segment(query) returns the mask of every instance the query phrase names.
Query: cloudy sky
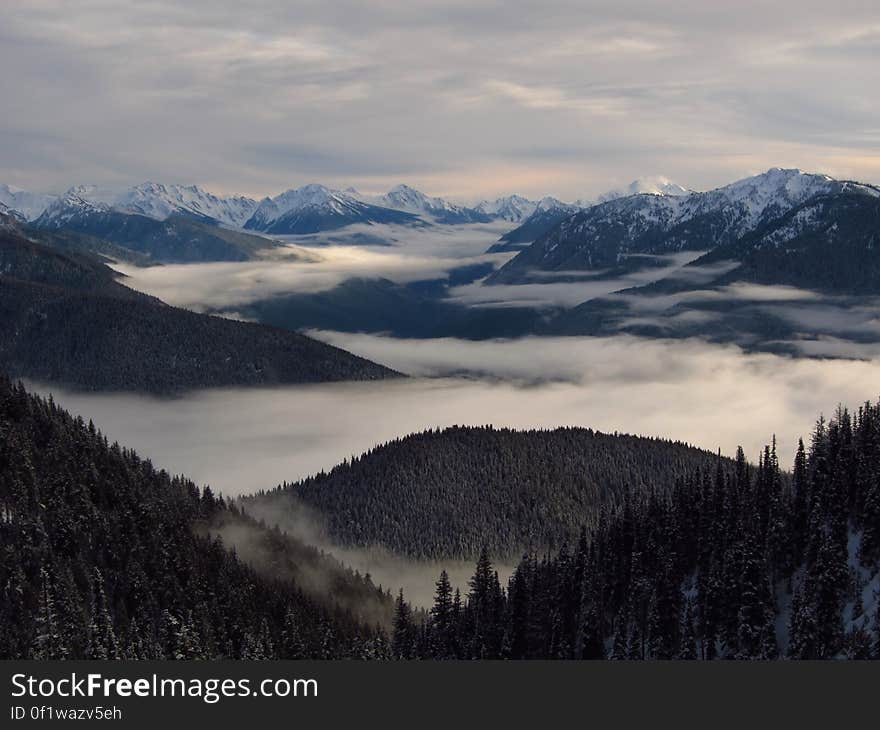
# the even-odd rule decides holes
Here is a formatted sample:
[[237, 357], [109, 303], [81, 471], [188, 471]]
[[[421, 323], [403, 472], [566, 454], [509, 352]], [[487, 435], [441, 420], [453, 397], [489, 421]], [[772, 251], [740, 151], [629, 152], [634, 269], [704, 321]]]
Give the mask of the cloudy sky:
[[212, 190], [260, 195], [312, 181], [377, 191], [404, 180], [434, 193], [465, 200], [509, 192], [585, 198], [641, 175], [664, 174], [690, 187], [709, 188], [778, 164], [880, 183], [880, 6], [876, 2], [750, 1], [736, 3], [555, 0], [510, 3], [487, 0], [264, 1], [190, 0], [186, 3], [134, 0], [2, 0], [0, 31], [0, 181], [31, 189], [60, 190], [74, 183], [129, 184], [147, 179], [202, 184]]

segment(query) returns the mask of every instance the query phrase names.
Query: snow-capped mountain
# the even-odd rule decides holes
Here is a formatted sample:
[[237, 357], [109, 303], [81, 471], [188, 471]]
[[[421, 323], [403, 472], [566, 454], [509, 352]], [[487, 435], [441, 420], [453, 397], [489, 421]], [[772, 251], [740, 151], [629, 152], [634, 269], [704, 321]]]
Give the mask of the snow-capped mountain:
[[365, 202], [347, 193], [331, 189], [319, 184], [310, 184], [300, 188], [289, 190], [273, 198], [265, 198], [259, 203], [251, 217], [246, 221], [244, 228], [279, 235], [306, 234], [335, 229], [354, 223], [416, 223], [420, 220], [414, 214], [399, 210], [394, 210]]
[[171, 214], [186, 214], [214, 220], [231, 226], [240, 227], [249, 219], [258, 205], [257, 201], [244, 196], [219, 197], [197, 186], [168, 185], [160, 183], [147, 182], [128, 189], [115, 197], [111, 204], [118, 209], [137, 213], [161, 220], [168, 218]]
[[552, 229], [563, 220], [581, 210], [585, 206], [580, 203], [565, 203], [548, 195], [536, 203], [533, 212], [515, 228], [502, 236], [497, 243], [490, 247], [487, 252], [492, 253], [521, 250], [529, 244]]
[[593, 206], [564, 219], [509, 262], [492, 277], [493, 281], [510, 283], [527, 279], [531, 270], [562, 271], [599, 269], [617, 266], [630, 254], [666, 254], [689, 250], [707, 250], [733, 242], [762, 225], [778, 218], [795, 207], [816, 196], [844, 192], [854, 192], [875, 196], [880, 194], [873, 186], [836, 180], [825, 175], [806, 174], [799, 170], [774, 168], [764, 173], [711, 191], [684, 195], [635, 195], [619, 198]]
[[437, 223], [456, 224], [483, 222], [488, 222], [493, 219], [484, 212], [451, 203], [439, 197], [430, 197], [416, 189], [404, 184], [393, 187], [389, 192], [377, 199], [376, 203], [384, 207], [409, 212], [414, 214], [427, 216]]
[[176, 209], [167, 218], [161, 219], [103, 202], [108, 199], [118, 201], [118, 195], [89, 186], [79, 186], [70, 189], [32, 222], [35, 227], [53, 231], [66, 230], [105, 240], [162, 263], [180, 263], [214, 261], [245, 261], [276, 245], [270, 239], [221, 226], [216, 219], [189, 214], [180, 215]]
[[49, 194], [31, 192], [4, 184], [0, 184], [0, 204], [4, 205], [7, 209], [18, 213], [27, 220], [31, 220], [39, 216], [57, 197]]
[[85, 204], [146, 216], [158, 220], [166, 220], [170, 215], [180, 214], [240, 228], [258, 206], [256, 201], [243, 196], [219, 197], [197, 186], [168, 185], [160, 183], [147, 182], [142, 184], [120, 190], [92, 185], [76, 185], [60, 196], [45, 195], [16, 191], [6, 186], [0, 186], [0, 201], [24, 214], [29, 220], [35, 220], [56, 203], [52, 216], [71, 214], [70, 208], [80, 208]]
[[64, 228], [87, 216], [111, 212], [111, 206], [102, 200], [103, 194], [93, 186], [80, 185], [70, 189], [49, 204], [41, 214], [33, 220], [38, 227], [56, 229]]
[[0, 230], [15, 229], [17, 225], [25, 222], [24, 216], [19, 212], [9, 207], [4, 203], [0, 202]]
[[663, 176], [638, 178], [622, 189], [611, 190], [599, 196], [597, 202], [604, 202], [634, 195], [648, 194], [656, 195], [684, 196], [695, 192], [676, 183]]
[[518, 223], [529, 217], [536, 210], [537, 202], [518, 195], [505, 196], [492, 201], [485, 200], [474, 206], [476, 210], [493, 218]]

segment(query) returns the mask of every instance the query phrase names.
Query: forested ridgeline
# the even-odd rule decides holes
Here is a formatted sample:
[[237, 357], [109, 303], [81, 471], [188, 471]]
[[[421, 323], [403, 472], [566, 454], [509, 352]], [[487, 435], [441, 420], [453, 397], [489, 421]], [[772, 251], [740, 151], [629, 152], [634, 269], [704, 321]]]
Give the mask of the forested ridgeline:
[[[672, 488], [676, 480], [698, 469], [715, 469], [717, 456], [679, 442], [623, 435], [612, 435], [582, 428], [523, 431], [485, 427], [456, 427], [410, 435], [385, 444], [317, 476], [294, 484], [285, 484], [245, 502], [249, 512], [295, 518], [304, 506], [309, 517], [317, 513], [332, 541], [347, 546], [367, 547], [381, 544], [395, 553], [421, 559], [475, 559], [485, 547], [494, 558], [518, 559], [524, 549], [554, 547], [575, 539], [583, 526], [592, 526], [602, 505], [618, 502], [627, 492], [640, 493], [652, 487], [662, 493]], [[723, 460], [724, 469], [733, 465]]]
[[841, 409], [830, 423], [819, 420], [808, 451], [801, 441], [790, 480], [783, 478], [773, 446], [765, 450], [756, 469], [749, 466], [740, 450], [732, 474], [721, 468], [695, 471], [668, 492], [657, 490], [630, 491], [619, 505], [604, 508], [594, 531], [552, 554], [524, 556], [506, 587], [502, 587], [486, 552], [481, 555], [466, 596], [453, 592], [445, 572], [438, 581], [435, 604], [427, 621], [415, 621], [401, 593], [397, 603], [392, 649], [397, 657], [463, 658], [774, 659], [880, 658], [880, 572], [880, 405], [866, 405], [853, 415]]
[[[158, 470], [131, 451], [109, 442], [95, 428], [0, 376], [0, 658], [326, 658], [386, 656], [388, 643], [382, 631], [368, 628], [358, 616], [378, 620], [392, 608], [390, 595], [311, 548], [250, 521], [206, 489]], [[243, 547], [241, 559], [213, 534], [219, 532]]]
[[14, 227], [0, 230], [0, 366], [8, 375], [63, 384], [88, 390], [127, 390], [166, 394], [195, 388], [381, 379], [398, 375], [389, 369], [297, 333], [251, 323], [222, 319], [172, 307], [133, 291], [116, 280], [113, 271], [92, 255], [55, 248], [30, 240]]

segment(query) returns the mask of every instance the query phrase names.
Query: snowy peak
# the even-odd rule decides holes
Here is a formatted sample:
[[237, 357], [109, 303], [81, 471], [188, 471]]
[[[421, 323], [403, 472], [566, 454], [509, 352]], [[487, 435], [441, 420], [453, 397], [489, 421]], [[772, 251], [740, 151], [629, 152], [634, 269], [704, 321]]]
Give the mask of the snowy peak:
[[310, 208], [324, 208], [336, 212], [343, 212], [357, 207], [360, 201], [350, 195], [340, 191], [336, 191], [319, 184], [312, 183], [295, 189], [290, 189], [272, 198], [265, 198], [255, 209], [253, 216], [265, 221], [270, 222], [287, 214]]
[[742, 219], [744, 228], [753, 227], [759, 222], [782, 214], [816, 196], [842, 192], [858, 192], [875, 196], [879, 193], [873, 186], [837, 180], [824, 174], [805, 173], [798, 169], [771, 168], [767, 172], [740, 180], [720, 188], [692, 197], [697, 203], [697, 212], [718, 208], [734, 209]]
[[201, 218], [212, 219], [231, 226], [241, 226], [252, 214], [257, 205], [256, 201], [243, 196], [219, 197], [197, 186], [168, 185], [160, 183], [147, 182], [131, 188], [116, 196], [112, 203], [118, 209], [162, 220], [174, 214], [186, 214]]
[[598, 197], [598, 203], [636, 195], [646, 195], [685, 196], [694, 192], [676, 183], [664, 176], [640, 177], [633, 181], [629, 185], [622, 189], [608, 191]]
[[49, 218], [70, 214], [74, 210], [83, 211], [90, 207], [96, 210], [113, 210], [124, 213], [141, 215], [160, 220], [166, 220], [170, 215], [181, 214], [234, 226], [241, 226], [251, 215], [257, 205], [256, 201], [242, 196], [224, 197], [216, 196], [197, 186], [170, 185], [152, 182], [145, 183], [121, 190], [90, 185], [78, 185], [71, 188], [62, 196], [49, 201], [42, 211]]
[[387, 207], [402, 208], [425, 211], [450, 207], [450, 204], [440, 198], [434, 197], [430, 197], [420, 191], [405, 184], [399, 184], [391, 189], [391, 190], [379, 199], [383, 202], [386, 203]]
[[575, 203], [571, 204], [565, 203], [554, 197], [550, 196], [544, 196], [536, 205], [533, 214], [536, 213], [556, 211], [575, 211], [582, 207]]
[[413, 214], [368, 203], [342, 191], [334, 190], [319, 184], [311, 184], [286, 191], [273, 198], [266, 198], [258, 204], [254, 212], [243, 226], [247, 229], [282, 235], [307, 234], [330, 230], [357, 223], [409, 223], [418, 222], [418, 218]]
[[438, 223], [457, 224], [479, 222], [488, 222], [492, 219], [486, 214], [480, 211], [451, 203], [442, 198], [428, 196], [422, 192], [405, 184], [400, 184], [392, 188], [389, 192], [377, 199], [376, 204], [393, 209], [428, 216]]
[[58, 197], [53, 195], [30, 192], [10, 185], [0, 184], [0, 203], [6, 210], [10, 211], [27, 220], [31, 220], [36, 218]]
[[521, 222], [534, 213], [537, 206], [536, 202], [519, 195], [512, 195], [498, 198], [493, 201], [484, 200], [476, 206], [476, 210], [496, 219], [500, 219], [516, 223]]

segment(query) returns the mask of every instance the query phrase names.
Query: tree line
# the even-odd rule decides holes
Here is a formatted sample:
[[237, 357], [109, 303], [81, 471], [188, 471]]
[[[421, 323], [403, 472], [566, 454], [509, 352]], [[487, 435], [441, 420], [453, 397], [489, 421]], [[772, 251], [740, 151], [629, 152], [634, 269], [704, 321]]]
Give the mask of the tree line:
[[630, 490], [620, 504], [604, 508], [594, 529], [583, 530], [572, 546], [564, 545], [556, 552], [524, 555], [506, 586], [502, 586], [486, 550], [481, 554], [465, 595], [453, 590], [445, 571], [437, 581], [435, 602], [425, 621], [415, 619], [401, 592], [396, 603], [392, 649], [395, 657], [443, 659], [812, 659], [880, 657], [878, 605], [880, 554], [880, 405], [867, 404], [854, 415], [841, 408], [830, 422], [819, 419], [808, 449], [800, 441], [790, 480], [781, 471], [774, 444], [765, 448], [756, 467], [749, 466], [740, 448], [732, 471], [725, 473], [720, 458], [714, 470], [698, 470], [679, 480], [670, 492]]

